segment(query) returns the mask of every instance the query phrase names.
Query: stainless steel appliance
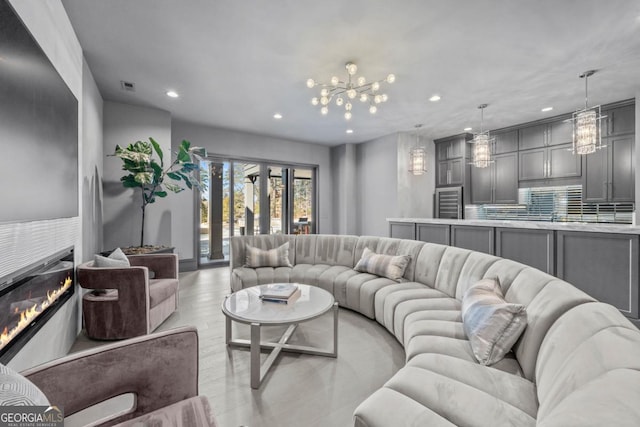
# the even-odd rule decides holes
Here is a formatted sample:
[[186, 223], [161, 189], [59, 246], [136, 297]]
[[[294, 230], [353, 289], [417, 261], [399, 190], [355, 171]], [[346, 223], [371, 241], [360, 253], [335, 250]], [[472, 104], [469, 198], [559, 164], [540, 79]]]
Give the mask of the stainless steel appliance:
[[463, 218], [464, 205], [463, 198], [463, 187], [446, 187], [444, 188], [436, 188], [435, 193], [435, 217], [438, 218], [459, 219]]

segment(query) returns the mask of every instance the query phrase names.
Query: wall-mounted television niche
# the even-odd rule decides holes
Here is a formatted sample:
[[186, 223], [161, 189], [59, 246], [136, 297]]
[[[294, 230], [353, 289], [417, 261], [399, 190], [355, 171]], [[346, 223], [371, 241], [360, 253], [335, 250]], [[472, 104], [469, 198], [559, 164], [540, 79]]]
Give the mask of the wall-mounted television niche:
[[18, 222], [78, 216], [78, 101], [48, 58], [7, 0], [0, 0], [0, 183], [0, 222]]

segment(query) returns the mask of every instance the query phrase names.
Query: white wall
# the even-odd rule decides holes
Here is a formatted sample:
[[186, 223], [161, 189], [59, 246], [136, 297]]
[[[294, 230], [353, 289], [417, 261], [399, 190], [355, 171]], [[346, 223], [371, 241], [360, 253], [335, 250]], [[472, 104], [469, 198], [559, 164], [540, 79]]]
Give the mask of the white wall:
[[634, 143], [635, 154], [636, 158], [635, 165], [636, 196], [635, 201], [636, 199], [635, 222], [636, 226], [640, 221], [640, 215], [638, 215], [638, 203], [640, 203], [640, 149], [638, 149], [640, 146], [640, 105], [638, 105], [638, 101], [640, 101], [640, 89], [636, 94], [636, 139]]
[[[210, 155], [312, 165], [318, 165], [318, 190], [319, 194], [318, 209], [319, 233], [333, 233], [332, 210], [332, 188], [330, 150], [328, 146], [298, 142], [243, 132], [210, 127], [178, 120], [172, 122], [172, 144], [175, 148], [184, 139], [189, 140], [193, 145], [205, 147]], [[182, 260], [195, 258], [194, 242], [195, 218], [193, 193], [183, 192], [172, 199], [173, 213], [172, 242]]]
[[358, 190], [357, 179], [356, 150], [356, 144], [343, 144], [343, 145], [332, 147], [331, 152], [331, 161], [333, 186], [334, 190], [333, 195], [333, 208], [334, 232], [338, 234], [358, 234], [358, 220], [356, 207]]
[[356, 200], [357, 223], [357, 234], [365, 235], [388, 236], [388, 224], [385, 218], [398, 216], [398, 208], [397, 204], [398, 194], [397, 142], [399, 134], [393, 134], [375, 140], [357, 145], [356, 154], [357, 176], [357, 184], [358, 192]]
[[[83, 75], [83, 61], [82, 50], [60, 0], [9, 0], [12, 5], [79, 102], [79, 175], [79, 217], [6, 224], [0, 224], [0, 251], [3, 255], [0, 276], [27, 266], [36, 261], [51, 255], [69, 246], [75, 246], [76, 262], [81, 262], [84, 251], [84, 243], [82, 225], [86, 215], [85, 206], [81, 198], [86, 190], [84, 180], [99, 162], [96, 152], [100, 143], [101, 125], [99, 115], [94, 115], [85, 122], [85, 99], [95, 112], [102, 102], [97, 92], [92, 90], [85, 93], [84, 84], [93, 79]], [[73, 343], [79, 330], [79, 292], [67, 302], [16, 356], [8, 364], [15, 369], [20, 370], [65, 355]], [[96, 219], [86, 220], [95, 223]]]
[[93, 255], [103, 250], [103, 200], [102, 187], [103, 165], [103, 101], [87, 63], [84, 60], [83, 69], [82, 148], [82, 182], [81, 187], [83, 252], [82, 250], [82, 262], [92, 259]]
[[[417, 143], [415, 133], [400, 133], [398, 137], [397, 156], [397, 216], [402, 217], [414, 217], [429, 218], [433, 216], [433, 196], [435, 189], [435, 145], [432, 138], [428, 136], [420, 136], [419, 141]], [[422, 146], [426, 149], [427, 157], [427, 171], [422, 175], [416, 176], [409, 172], [410, 150], [417, 145]]]
[[[120, 178], [126, 173], [122, 169], [122, 162], [118, 157], [106, 157], [114, 153], [116, 145], [125, 146], [140, 140], [148, 141], [151, 136], [163, 148], [165, 163], [171, 158], [171, 116], [169, 112], [157, 109], [107, 101], [104, 105], [103, 122], [103, 139], [104, 170], [103, 175], [104, 207], [103, 214], [104, 248], [108, 250], [118, 247], [136, 246], [140, 245], [142, 195], [140, 189], [128, 189], [123, 187]], [[146, 211], [144, 244], [172, 246], [171, 201], [172, 193], [165, 199], [159, 199], [155, 203], [147, 205]]]
[[416, 135], [412, 132], [401, 132], [356, 145], [346, 144], [331, 148], [332, 173], [335, 191], [333, 195], [334, 227], [337, 233], [350, 234], [388, 236], [388, 217], [433, 217], [433, 196], [435, 188], [435, 146], [430, 135], [420, 135], [419, 144], [427, 150], [427, 172], [419, 177], [408, 172], [410, 149], [416, 145]]

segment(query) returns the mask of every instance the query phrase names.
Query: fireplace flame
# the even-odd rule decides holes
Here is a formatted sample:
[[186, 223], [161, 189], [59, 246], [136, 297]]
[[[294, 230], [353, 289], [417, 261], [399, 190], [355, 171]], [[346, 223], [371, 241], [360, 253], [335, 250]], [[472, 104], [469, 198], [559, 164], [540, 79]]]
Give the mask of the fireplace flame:
[[69, 276], [61, 283], [59, 288], [47, 292], [47, 298], [39, 304], [35, 304], [31, 307], [20, 312], [20, 319], [15, 327], [11, 328], [5, 327], [0, 336], [0, 349], [1, 349], [23, 330], [41, 313], [54, 302], [72, 285], [72, 278]]

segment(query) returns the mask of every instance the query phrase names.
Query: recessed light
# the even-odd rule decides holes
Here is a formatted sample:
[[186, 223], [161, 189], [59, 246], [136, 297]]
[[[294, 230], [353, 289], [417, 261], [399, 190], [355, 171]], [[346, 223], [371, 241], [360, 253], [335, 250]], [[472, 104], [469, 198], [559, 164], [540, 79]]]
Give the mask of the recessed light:
[[278, 113], [275, 113], [273, 116], [273, 118], [278, 120], [283, 118], [282, 114]]
[[468, 127], [464, 128], [464, 131], [470, 131], [473, 129], [471, 127]]
[[440, 100], [442, 98], [438, 95], [436, 94], [432, 96], [429, 99], [429, 101], [434, 102], [436, 102]]
[[354, 132], [353, 129], [347, 129], [346, 132], [348, 134], [352, 134]]
[[542, 108], [541, 111], [544, 112], [552, 111], [553, 109], [553, 107], [544, 107], [546, 108]]
[[176, 92], [172, 90], [170, 90], [166, 92], [166, 95], [172, 98], [176, 98], [179, 97], [179, 94]]

